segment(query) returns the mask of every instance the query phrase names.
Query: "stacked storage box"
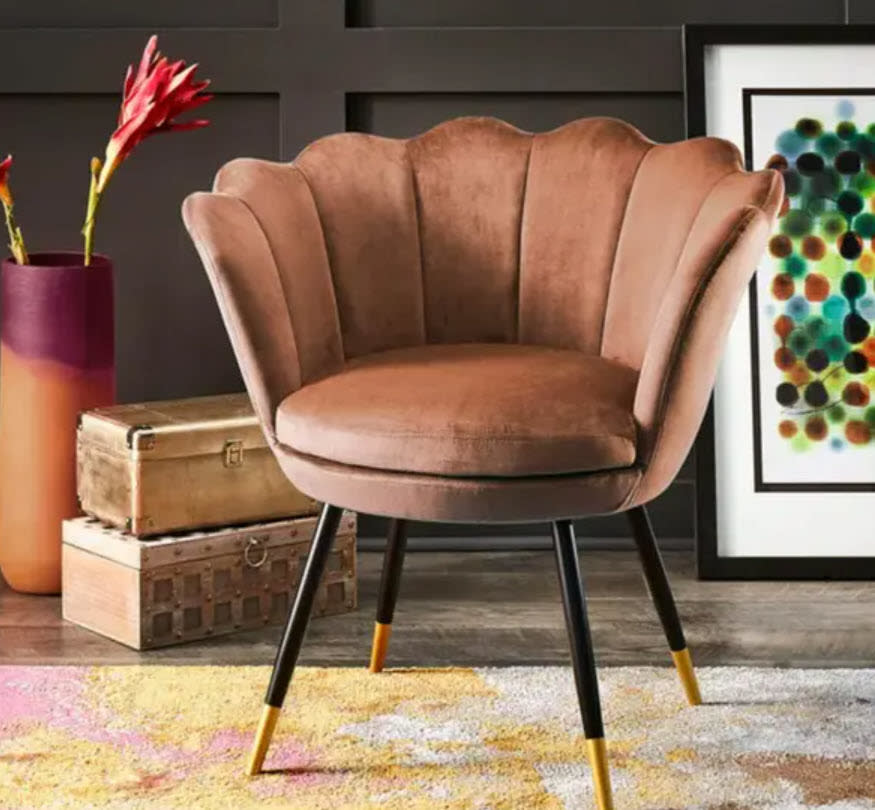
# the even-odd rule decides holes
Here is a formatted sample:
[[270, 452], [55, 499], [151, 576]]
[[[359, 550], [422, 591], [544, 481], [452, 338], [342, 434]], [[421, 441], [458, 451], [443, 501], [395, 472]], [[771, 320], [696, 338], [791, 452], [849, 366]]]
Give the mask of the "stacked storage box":
[[[141, 650], [285, 621], [315, 527], [318, 504], [297, 491], [284, 476], [266, 442], [245, 394], [101, 408], [81, 415], [77, 441], [79, 504], [88, 516], [65, 521], [63, 535], [63, 617]], [[356, 608], [355, 515], [345, 514], [315, 603], [315, 616], [343, 612]]]

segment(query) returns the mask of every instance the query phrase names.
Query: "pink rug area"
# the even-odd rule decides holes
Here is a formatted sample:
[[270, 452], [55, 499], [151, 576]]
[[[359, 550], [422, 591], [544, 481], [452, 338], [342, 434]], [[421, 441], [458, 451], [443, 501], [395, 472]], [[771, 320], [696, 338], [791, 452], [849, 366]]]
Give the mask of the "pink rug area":
[[[0, 809], [105, 808], [345, 810], [349, 808], [493, 810], [591, 808], [591, 785], [570, 669], [559, 667], [397, 670], [371, 676], [363, 669], [303, 669], [298, 671], [262, 775], [248, 779], [243, 770], [270, 670], [263, 667], [0, 667]], [[688, 707], [671, 668], [605, 668], [600, 672], [616, 807], [628, 810], [875, 810], [875, 670], [702, 669], [699, 674], [706, 705]]]

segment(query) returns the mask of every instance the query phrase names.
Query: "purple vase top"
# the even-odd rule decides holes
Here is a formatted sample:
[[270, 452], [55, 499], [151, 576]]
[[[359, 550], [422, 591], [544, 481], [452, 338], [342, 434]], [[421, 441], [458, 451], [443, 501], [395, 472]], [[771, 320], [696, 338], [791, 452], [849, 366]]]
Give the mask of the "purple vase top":
[[85, 267], [82, 253], [72, 252], [30, 253], [28, 264], [20, 265], [8, 259], [2, 262], [2, 340], [4, 345], [23, 357], [56, 361], [80, 369], [97, 369], [110, 367], [114, 364], [113, 270], [111, 261], [106, 256], [94, 255], [90, 266]]

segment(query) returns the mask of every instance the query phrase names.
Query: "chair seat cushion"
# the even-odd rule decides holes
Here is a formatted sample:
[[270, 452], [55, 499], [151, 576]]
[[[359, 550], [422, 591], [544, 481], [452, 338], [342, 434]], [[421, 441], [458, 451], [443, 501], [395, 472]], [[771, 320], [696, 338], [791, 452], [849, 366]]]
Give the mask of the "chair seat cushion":
[[305, 386], [285, 399], [277, 410], [276, 428], [278, 440], [291, 450], [341, 464], [398, 472], [451, 476], [510, 477], [568, 474], [630, 467], [636, 459], [636, 426], [631, 412], [638, 373], [615, 362], [575, 351], [511, 344], [461, 344], [423, 346], [375, 353], [349, 361], [341, 372]]

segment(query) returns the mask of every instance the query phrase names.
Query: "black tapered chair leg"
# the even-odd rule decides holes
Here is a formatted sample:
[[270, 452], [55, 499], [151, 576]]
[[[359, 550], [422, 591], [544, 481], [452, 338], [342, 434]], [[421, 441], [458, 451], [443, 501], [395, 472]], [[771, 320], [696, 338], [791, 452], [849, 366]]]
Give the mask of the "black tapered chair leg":
[[613, 806], [610, 776], [607, 758], [596, 668], [587, 614], [585, 596], [572, 523], [567, 520], [553, 521], [552, 528], [567, 629], [570, 643], [575, 681], [583, 723], [598, 810], [612, 810]]
[[638, 506], [626, 512], [634, 537], [648, 587], [667, 639], [674, 662], [690, 705], [699, 705], [702, 701], [697, 680], [674, 599], [647, 510], [644, 506]]
[[299, 582], [297, 591], [278, 650], [265, 700], [265, 704], [249, 759], [247, 771], [250, 776], [260, 773], [291, 680], [310, 618], [315, 597], [338, 526], [342, 513], [341, 508], [325, 503], [319, 517], [307, 560]]
[[374, 674], [382, 671], [387, 653], [395, 607], [397, 601], [407, 542], [407, 521], [400, 519], [394, 519], [390, 522], [383, 564], [369, 670]]

